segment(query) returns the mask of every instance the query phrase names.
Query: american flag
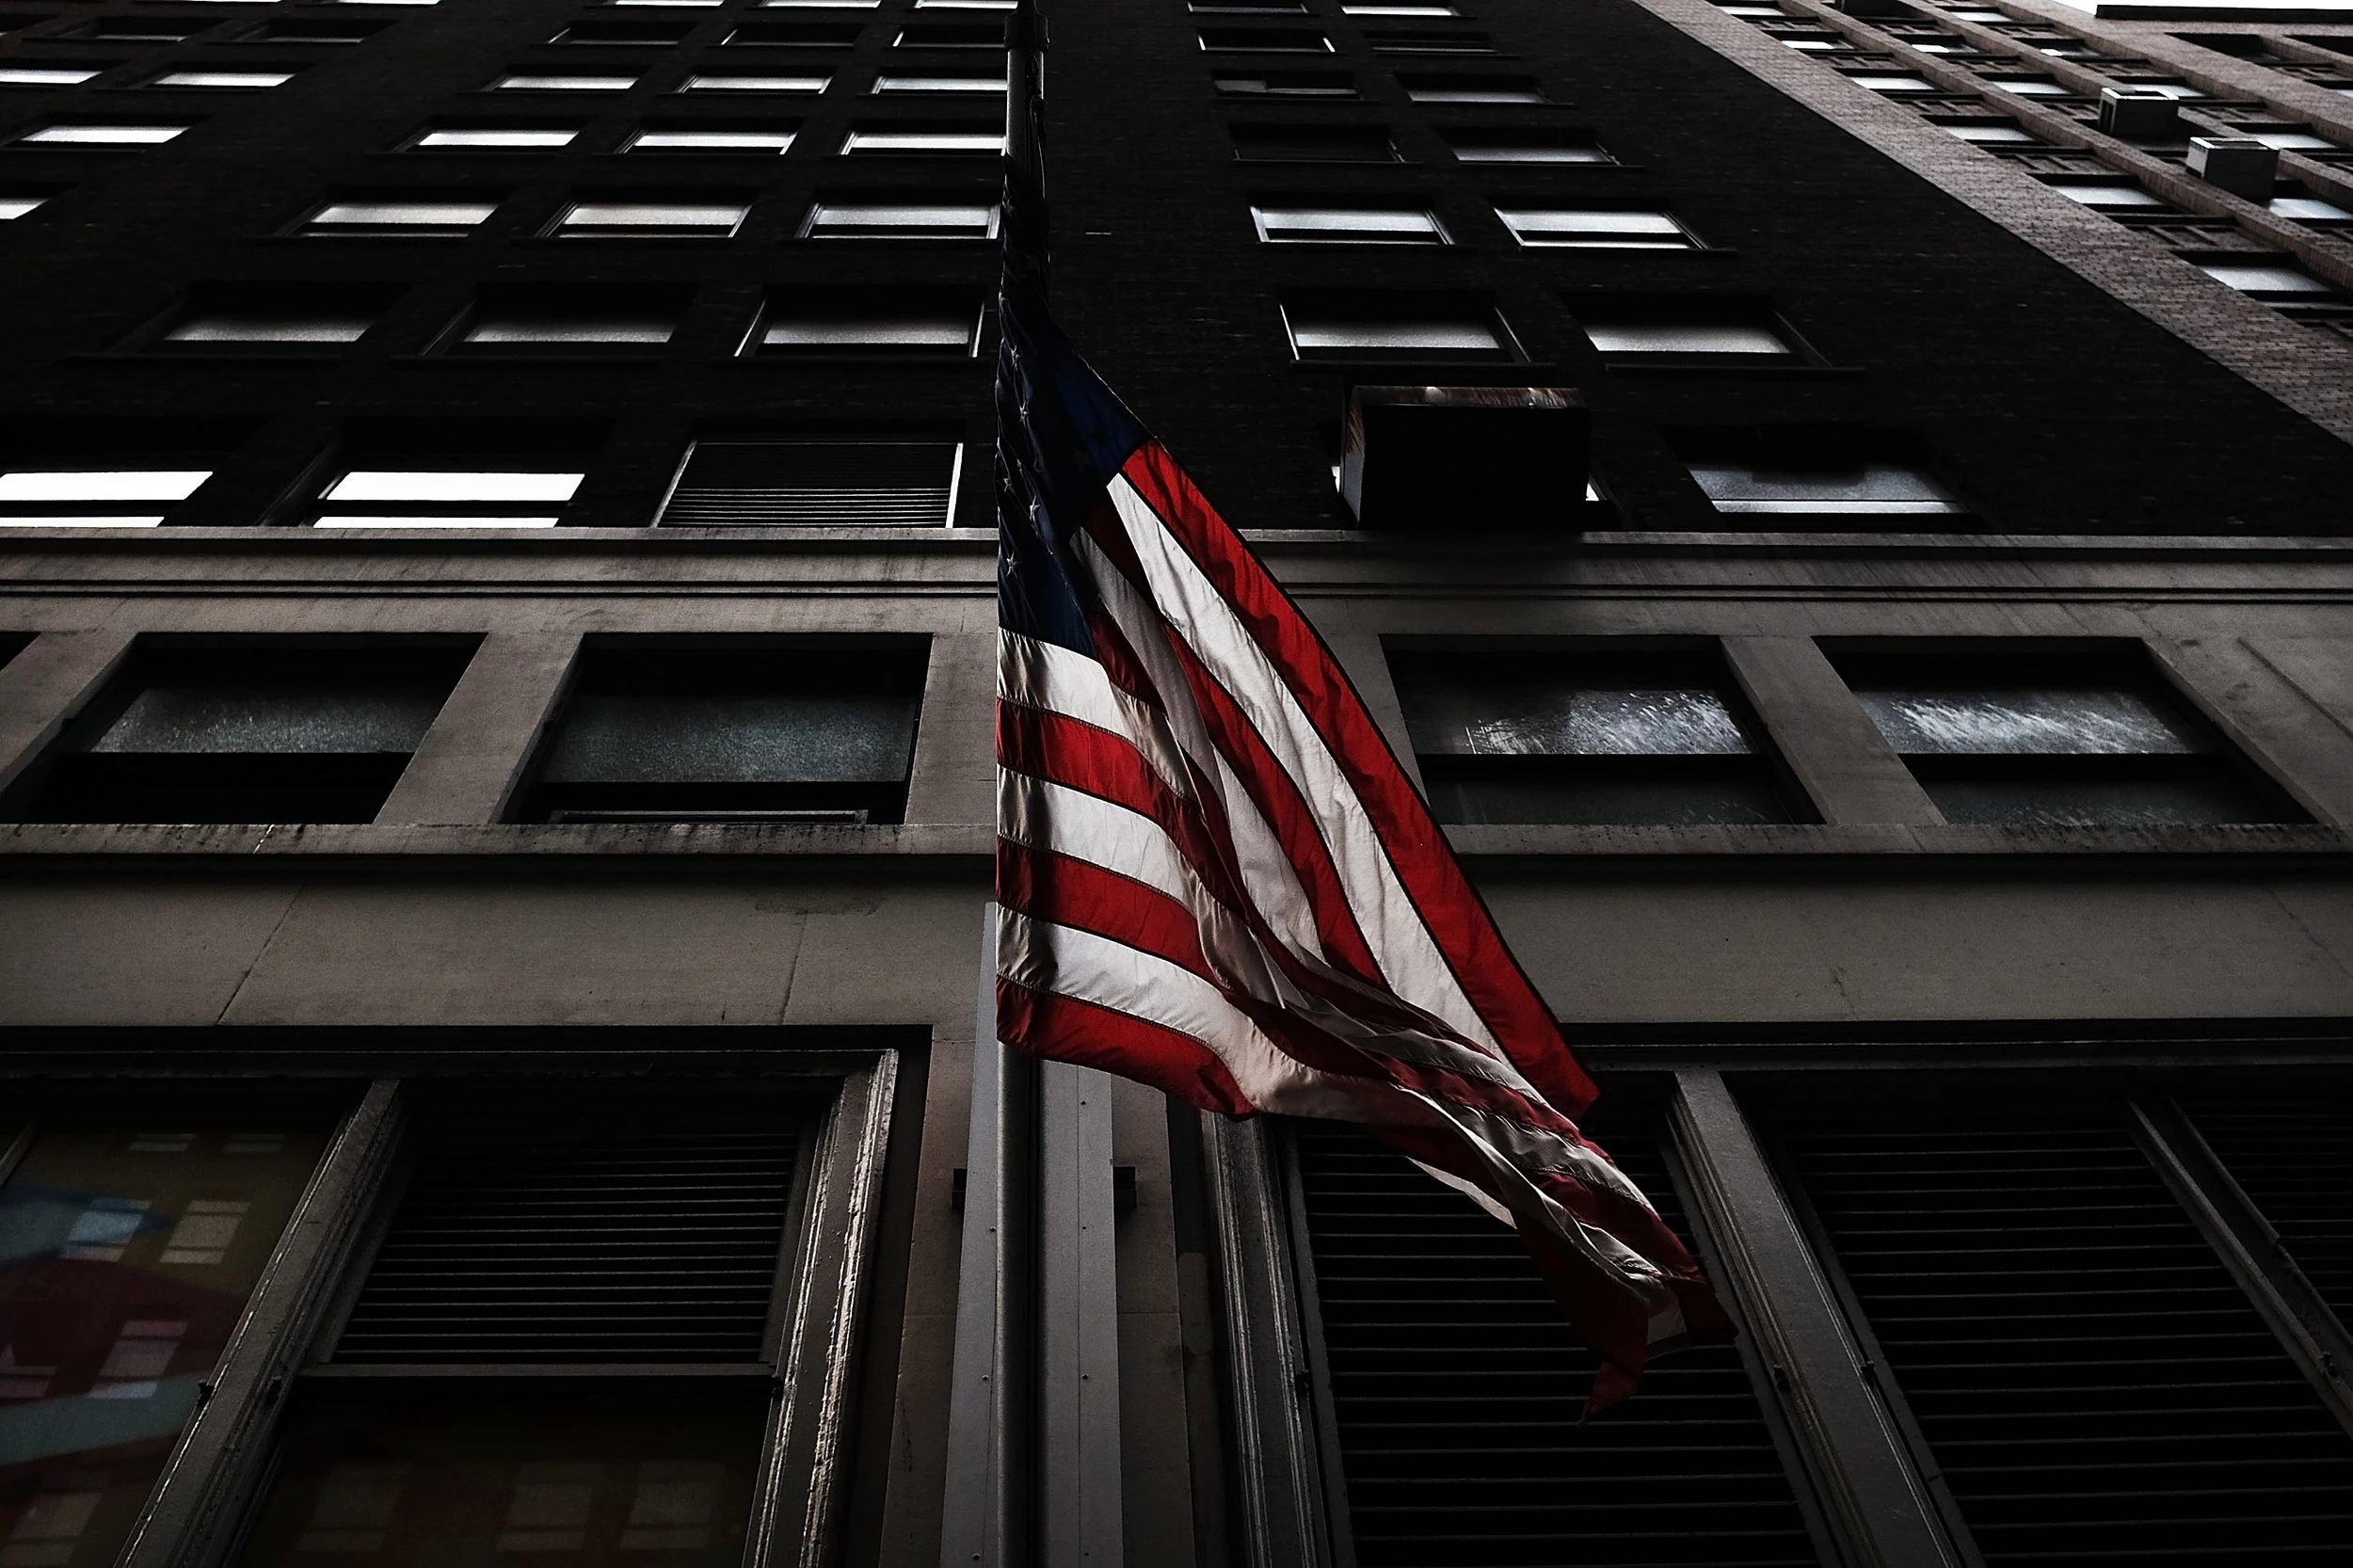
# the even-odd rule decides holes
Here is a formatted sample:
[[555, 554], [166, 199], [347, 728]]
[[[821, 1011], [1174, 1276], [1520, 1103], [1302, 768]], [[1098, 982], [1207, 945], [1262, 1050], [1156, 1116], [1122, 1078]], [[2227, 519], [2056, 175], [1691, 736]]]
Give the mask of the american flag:
[[1240, 1116], [1262, 1112], [1354, 1121], [1515, 1225], [1556, 1296], [1603, 1363], [1589, 1410], [1630, 1393], [1648, 1356], [1674, 1342], [1726, 1336], [1730, 1327], [1686, 1250], [1632, 1183], [1577, 1128], [1596, 1095], [1332, 652], [1255, 555], [1052, 324], [1046, 312], [1034, 202], [1016, 172], [1008, 181], [999, 368], [998, 1035], [1012, 1047], [1142, 1080], [1198, 1108]]

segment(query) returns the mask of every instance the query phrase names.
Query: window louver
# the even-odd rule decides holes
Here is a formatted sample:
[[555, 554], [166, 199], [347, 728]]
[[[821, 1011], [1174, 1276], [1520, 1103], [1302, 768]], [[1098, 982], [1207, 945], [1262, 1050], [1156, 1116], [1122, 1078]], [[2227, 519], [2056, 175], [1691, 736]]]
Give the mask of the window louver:
[[797, 1137], [792, 1109], [780, 1106], [584, 1120], [547, 1109], [434, 1128], [335, 1352], [340, 1363], [686, 1363], [758, 1361], [784, 1232]]
[[[1512, 1231], [1353, 1128], [1297, 1123], [1299, 1163], [1356, 1561], [1364, 1568], [1475, 1568], [1488, 1564], [1675, 1565], [1745, 1568], [1820, 1562], [1736, 1350], [1726, 1347], [1674, 1354], [1654, 1367], [1637, 1398], [1580, 1429], [1577, 1420], [1597, 1362], [1574, 1337]], [[1606, 1139], [1622, 1164], [1681, 1229], [1659, 1151], [1629, 1130]]]
[[947, 525], [960, 447], [951, 442], [783, 440], [779, 441], [700, 441], [695, 446], [660, 520], [666, 525], [746, 526]]
[[2121, 1126], [2088, 1116], [2081, 1123], [1960, 1130], [1818, 1131], [1790, 1140], [1796, 1167], [1985, 1561], [1998, 1568], [2057, 1568], [2091, 1562], [2312, 1563], [2353, 1560], [2353, 1441], [2333, 1421]]
[[2284, 1096], [2190, 1101], [2192, 1121], [2242, 1189], [2278, 1233], [2290, 1256], [2341, 1322], [2353, 1327], [2353, 1113], [2312, 1097]]

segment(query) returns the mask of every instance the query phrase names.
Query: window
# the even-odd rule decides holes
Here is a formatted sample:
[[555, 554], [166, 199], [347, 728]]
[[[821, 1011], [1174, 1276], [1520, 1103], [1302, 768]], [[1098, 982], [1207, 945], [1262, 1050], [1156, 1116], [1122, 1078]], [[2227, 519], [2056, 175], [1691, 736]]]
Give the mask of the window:
[[10, 1338], [5, 1393], [16, 1439], [0, 1523], [15, 1563], [109, 1562], [121, 1551], [181, 1432], [196, 1411], [326, 1143], [334, 1112], [318, 1098], [264, 1084], [228, 1096], [115, 1086], [100, 1101], [17, 1087], [18, 1097], [52, 1100], [24, 1131], [24, 1152], [0, 1186], [0, 1222], [12, 1241], [0, 1267], [0, 1290]]
[[20, 145], [114, 148], [127, 148], [159, 145], [172, 141], [193, 127], [187, 122], [140, 122], [59, 121], [40, 126], [17, 138]]
[[220, 90], [261, 90], [279, 87], [293, 79], [296, 72], [291, 71], [248, 70], [183, 70], [165, 72], [147, 83], [150, 88]]
[[380, 809], [465, 665], [468, 649], [447, 642], [372, 648], [309, 638], [242, 644], [193, 641], [142, 643], [128, 668], [68, 726], [30, 786], [25, 820], [61, 822], [234, 823], [367, 822]]
[[982, 23], [956, 23], [952, 24], [923, 24], [904, 27], [894, 40], [894, 48], [965, 49], [1002, 52], [1004, 46], [1003, 26]]
[[239, 36], [239, 42], [285, 43], [313, 45], [355, 45], [365, 42], [383, 29], [383, 23], [325, 19], [303, 19], [291, 21], [266, 22]]
[[756, 0], [760, 8], [776, 8], [820, 10], [870, 10], [878, 8], [880, 0]]
[[1384, 3], [1380, 0], [1359, 0], [1359, 3], [1343, 3], [1340, 8], [1344, 15], [1376, 18], [1431, 17], [1434, 18], [1454, 17], [1461, 14], [1453, 5], [1428, 0], [1396, 0], [1392, 3]]
[[1570, 302], [1583, 333], [1598, 351], [1614, 358], [1736, 356], [1792, 360], [1799, 356], [1795, 343], [1766, 300], [1741, 296], [1629, 294], [1574, 296]]
[[1496, 53], [1491, 40], [1486, 34], [1474, 32], [1367, 28], [1364, 33], [1375, 55], [1486, 55]]
[[186, 305], [143, 345], [151, 352], [268, 353], [328, 352], [359, 341], [405, 291], [397, 284], [324, 285], [274, 281], [267, 284], [201, 285], [192, 291]]
[[322, 527], [415, 528], [446, 527], [540, 528], [556, 526], [562, 505], [572, 497], [585, 474], [551, 469], [501, 470], [415, 465], [344, 470], [324, 489], [314, 524]]
[[1439, 104], [1537, 104], [1548, 101], [1533, 78], [1497, 75], [1403, 74], [1399, 78], [1411, 102]]
[[643, 355], [670, 342], [692, 295], [684, 288], [622, 288], [601, 285], [539, 283], [486, 288], [474, 307], [457, 326], [444, 352], [470, 357]]
[[695, 24], [689, 20], [673, 21], [649, 17], [615, 21], [584, 21], [568, 24], [548, 40], [551, 44], [605, 46], [672, 47], [683, 41]]
[[102, 40], [172, 43], [182, 42], [204, 30], [208, 24], [175, 19], [157, 19], [142, 17], [111, 17], [99, 19], [73, 30], [72, 37]]
[[439, 198], [403, 195], [359, 195], [328, 200], [302, 219], [296, 232], [308, 236], [354, 237], [461, 238], [488, 219], [498, 207], [497, 198], [470, 193]]
[[858, 354], [954, 356], [967, 359], [976, 352], [982, 312], [980, 296], [968, 292], [912, 289], [817, 291], [795, 289], [774, 296], [746, 344], [748, 352], [763, 355]]
[[59, 87], [79, 85], [94, 78], [110, 67], [104, 66], [36, 66], [12, 65], [0, 67], [0, 87]]
[[213, 474], [209, 468], [133, 466], [127, 463], [118, 467], [11, 467], [0, 472], [0, 526], [145, 527], [162, 524], [171, 505], [186, 500]]
[[803, 822], [850, 824], [901, 822], [922, 690], [926, 651], [920, 641], [726, 640], [650, 648], [617, 639], [588, 648], [521, 803], [523, 819], [545, 822]]
[[2336, 144], [2304, 127], [2284, 127], [2264, 124], [2236, 128], [2233, 135], [2260, 142], [2278, 151], [2304, 152], [2339, 151]]
[[1973, 143], [1986, 145], [2036, 145], [2039, 139], [2010, 121], [1933, 121], [1953, 137]]
[[1003, 94], [1007, 88], [1003, 77], [962, 74], [922, 74], [887, 72], [877, 76], [872, 91], [877, 94]]
[[813, 437], [703, 439], [693, 444], [659, 520], [665, 526], [945, 526], [952, 523], [964, 450], [953, 440], [882, 436]]
[[1284, 298], [1284, 316], [1295, 355], [1300, 359], [1353, 360], [1511, 360], [1519, 358], [1516, 345], [1491, 304], [1482, 298], [1459, 295], [1305, 294]]
[[0, 188], [0, 221], [9, 221], [25, 216], [46, 204], [56, 193], [52, 191], [29, 190], [19, 187], [13, 189]]
[[829, 84], [829, 76], [802, 74], [698, 74], [689, 75], [679, 89], [683, 92], [727, 92], [809, 94], [822, 93]]
[[2300, 270], [2288, 257], [2254, 257], [2225, 256], [2198, 259], [2194, 264], [2213, 279], [2257, 300], [2291, 313], [2332, 314], [2346, 304], [2346, 297], [2328, 284]]
[[1237, 124], [1230, 128], [1239, 160], [1258, 162], [1394, 163], [1400, 160], [1385, 126], [1350, 126], [1259, 125]]
[[1497, 210], [1497, 216], [1522, 246], [1533, 248], [1559, 247], [1660, 249], [1695, 248], [1696, 241], [1678, 221], [1665, 212], [1520, 208]]
[[1993, 88], [2020, 96], [2045, 98], [2062, 98], [2075, 96], [2068, 87], [2050, 78], [1988, 76], [1983, 79]]
[[2243, 761], [2156, 677], [2137, 649], [2088, 653], [1966, 648], [1955, 651], [1883, 652], [1874, 649], [1833, 650], [1833, 660], [1881, 735], [1904, 760], [1949, 823], [2029, 826], [2130, 826], [2297, 821], [2303, 819], [2270, 782]]
[[969, 200], [896, 198], [872, 200], [824, 198], [812, 205], [802, 232], [804, 238], [985, 239], [996, 237], [999, 213], [995, 204]]
[[625, 91], [635, 86], [639, 78], [630, 74], [578, 72], [510, 72], [495, 79], [488, 85], [491, 91], [584, 91], [611, 92]]
[[1204, 51], [1226, 52], [1330, 54], [1334, 51], [1327, 38], [1319, 30], [1299, 28], [1231, 27], [1209, 26], [1199, 29], [1199, 42]]
[[1847, 72], [1848, 79], [1857, 86], [1875, 92], [1894, 95], [1935, 92], [1935, 86], [1923, 77], [1907, 73], [1877, 72]]
[[1909, 462], [1859, 460], [1847, 463], [1795, 463], [1777, 467], [1769, 462], [1692, 462], [1689, 472], [1719, 513], [1747, 515], [1790, 515], [1810, 517], [1944, 515], [1965, 514], [1969, 509], [1922, 466]]
[[1792, 822], [1791, 798], [1732, 682], [1713, 650], [1562, 652], [1523, 648], [1509, 652], [1393, 653], [1390, 665], [1433, 809], [1442, 823], [1689, 824]]
[[2085, 206], [2100, 210], [2121, 210], [2168, 211], [2166, 203], [2137, 185], [2121, 180], [2089, 181], [2052, 180], [2045, 182], [2061, 195]]
[[922, 9], [926, 8], [991, 11], [1010, 11], [1016, 8], [1016, 0], [915, 0], [915, 8]]
[[1188, 9], [1194, 14], [1282, 15], [1296, 15], [1305, 13], [1307, 8], [1299, 0], [1189, 0]]
[[2278, 216], [2311, 226], [2332, 227], [2353, 224], [2353, 211], [2311, 195], [2291, 195], [2271, 198], [2267, 210]]
[[704, 123], [692, 126], [650, 126], [631, 136], [623, 150], [630, 152], [692, 152], [714, 154], [781, 154], [791, 148], [797, 131], [785, 126], [751, 126], [727, 127]]
[[1313, 99], [1353, 99], [1358, 96], [1353, 76], [1344, 72], [1218, 72], [1212, 77], [1216, 92], [1229, 96], [1259, 96]]
[[478, 150], [543, 151], [571, 146], [581, 133], [582, 126], [474, 125], [456, 125], [430, 128], [407, 145], [413, 151], [474, 151]]
[[745, 47], [812, 48], [844, 48], [856, 42], [863, 25], [856, 23], [753, 23], [738, 27], [722, 41], [728, 46]]
[[1000, 155], [1004, 147], [1001, 128], [962, 127], [952, 125], [876, 125], [851, 127], [840, 150], [844, 153], [969, 153]]
[[748, 200], [710, 198], [698, 200], [670, 199], [617, 197], [571, 202], [546, 232], [553, 236], [568, 238], [697, 238], [723, 239], [731, 237], [749, 212]]
[[1456, 158], [1465, 163], [1530, 164], [1609, 164], [1616, 161], [1586, 133], [1567, 131], [1449, 128], [1441, 133]]
[[1271, 243], [1446, 244], [1448, 237], [1434, 216], [1423, 208], [1314, 207], [1253, 203], [1250, 211], [1260, 241]]

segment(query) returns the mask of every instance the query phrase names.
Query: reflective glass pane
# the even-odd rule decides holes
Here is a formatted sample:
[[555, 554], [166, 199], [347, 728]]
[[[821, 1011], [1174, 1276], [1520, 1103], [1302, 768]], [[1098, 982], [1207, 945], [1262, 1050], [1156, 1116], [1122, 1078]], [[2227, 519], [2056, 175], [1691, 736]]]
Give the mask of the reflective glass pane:
[[264, 1119], [251, 1124], [161, 1123], [140, 1128], [60, 1125], [41, 1129], [0, 1192], [0, 1560], [12, 1568], [102, 1568], [113, 1560], [221, 1353], [325, 1143], [325, 1128]]
[[1987, 689], [1860, 689], [1855, 695], [1891, 747], [1902, 754], [2086, 755], [2188, 754], [2209, 750], [2200, 734], [2138, 693], [2124, 687], [2035, 688]]
[[1625, 756], [1743, 755], [1753, 749], [1718, 692], [1695, 686], [1587, 686], [1562, 680], [1523, 680], [1474, 685], [1417, 673], [1401, 676], [1399, 690], [1415, 748], [1418, 753], [1500, 756], [1547, 755]]
[[442, 696], [434, 690], [151, 686], [137, 695], [121, 715], [88, 749], [101, 753], [412, 753], [441, 705]]
[[2247, 792], [2223, 776], [2055, 778], [2040, 779], [1927, 778], [1922, 785], [1949, 823], [2038, 827], [2146, 826], [2234, 824], [2278, 820], [2276, 811], [2251, 802]]
[[525, 1563], [536, 1568], [734, 1568], [741, 1561], [766, 1400], [761, 1395], [604, 1396], [551, 1392], [531, 1398], [400, 1394], [325, 1398], [296, 1417], [278, 1476], [242, 1554], [240, 1567], [439, 1568], [442, 1565]]
[[1907, 464], [1871, 463], [1835, 470], [1781, 470], [1752, 465], [1693, 463], [1689, 471], [1720, 513], [1784, 513], [1796, 514], [1962, 513], [1968, 508], [1925, 472]]
[[700, 696], [611, 693], [580, 695], [571, 703], [542, 778], [549, 783], [612, 782], [825, 782], [901, 779], [907, 774], [918, 702], [914, 695], [730, 694]]

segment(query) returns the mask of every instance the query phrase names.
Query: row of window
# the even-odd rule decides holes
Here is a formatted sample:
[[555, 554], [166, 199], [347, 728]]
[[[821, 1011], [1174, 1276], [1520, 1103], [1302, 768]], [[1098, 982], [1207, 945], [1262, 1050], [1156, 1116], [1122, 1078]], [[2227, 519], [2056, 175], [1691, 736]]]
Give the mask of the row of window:
[[[903, 816], [925, 674], [921, 639], [610, 638], [592, 639], [514, 799], [512, 820], [527, 822], [896, 822]], [[367, 822], [380, 811], [466, 664], [464, 647], [425, 642], [391, 651], [327, 643], [165, 641], [144, 644], [122, 673], [66, 726], [53, 749], [9, 797], [8, 816], [40, 822]], [[1442, 822], [1466, 824], [1766, 824], [1817, 820], [1816, 809], [1777, 756], [1771, 734], [1712, 647], [1653, 643], [1391, 651], [1390, 671], [1432, 808]], [[2231, 748], [2135, 648], [1935, 647], [1922, 650], [1825, 644], [1862, 713], [1948, 823], [2051, 827], [2276, 823], [2308, 820], [2273, 781]]]

